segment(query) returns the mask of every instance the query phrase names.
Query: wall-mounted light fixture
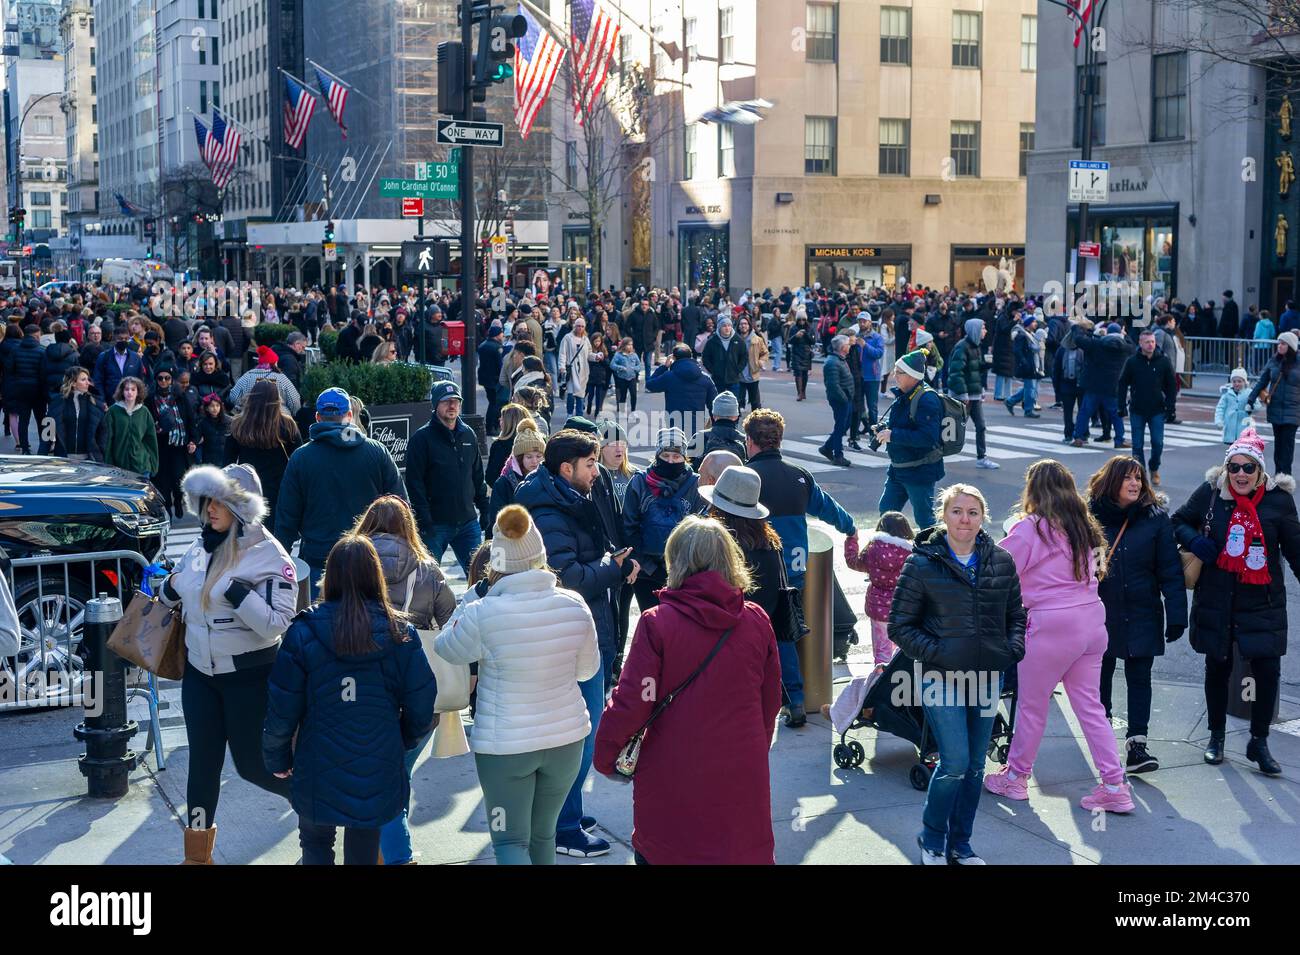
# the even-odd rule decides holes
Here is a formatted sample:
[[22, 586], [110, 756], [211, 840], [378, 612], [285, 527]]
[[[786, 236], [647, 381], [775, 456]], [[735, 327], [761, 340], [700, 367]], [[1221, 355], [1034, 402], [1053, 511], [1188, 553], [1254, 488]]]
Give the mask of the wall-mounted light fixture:
[[794, 202], [794, 194], [790, 192], [778, 192], [776, 195], [776, 202], [779, 204], [789, 204]]
[[937, 205], [941, 203], [941, 194], [926, 194], [925, 199], [925, 205]]

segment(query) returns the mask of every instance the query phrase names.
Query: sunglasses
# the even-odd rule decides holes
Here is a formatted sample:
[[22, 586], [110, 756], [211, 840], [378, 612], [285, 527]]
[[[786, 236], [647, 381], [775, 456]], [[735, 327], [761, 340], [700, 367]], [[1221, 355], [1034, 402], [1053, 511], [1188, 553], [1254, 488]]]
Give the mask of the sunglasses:
[[1230, 474], [1244, 473], [1247, 475], [1251, 475], [1255, 474], [1258, 466], [1254, 463], [1229, 463], [1226, 468]]

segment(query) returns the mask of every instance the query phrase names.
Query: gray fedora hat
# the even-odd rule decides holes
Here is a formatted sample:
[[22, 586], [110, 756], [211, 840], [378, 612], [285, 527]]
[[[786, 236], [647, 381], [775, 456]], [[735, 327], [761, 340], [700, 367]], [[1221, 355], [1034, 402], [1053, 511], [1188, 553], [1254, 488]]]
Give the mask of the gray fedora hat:
[[698, 488], [699, 494], [717, 509], [733, 515], [763, 520], [769, 516], [769, 509], [758, 503], [761, 489], [761, 477], [755, 470], [742, 466], [732, 466], [723, 471], [715, 485]]

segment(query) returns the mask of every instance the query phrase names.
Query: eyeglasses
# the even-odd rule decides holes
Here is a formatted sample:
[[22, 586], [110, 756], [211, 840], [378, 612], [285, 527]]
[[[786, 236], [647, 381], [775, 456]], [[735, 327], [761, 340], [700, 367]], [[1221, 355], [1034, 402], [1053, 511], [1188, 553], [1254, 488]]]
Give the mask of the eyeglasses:
[[1226, 468], [1230, 474], [1244, 473], [1247, 475], [1251, 475], [1255, 474], [1258, 466], [1254, 463], [1229, 463]]

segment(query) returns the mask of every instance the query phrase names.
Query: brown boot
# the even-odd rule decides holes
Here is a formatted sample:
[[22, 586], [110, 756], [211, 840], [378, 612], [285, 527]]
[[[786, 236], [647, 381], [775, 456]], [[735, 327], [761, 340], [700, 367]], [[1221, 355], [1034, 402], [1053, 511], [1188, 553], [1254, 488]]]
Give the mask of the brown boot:
[[184, 841], [185, 857], [182, 865], [213, 865], [212, 854], [217, 830], [215, 826], [207, 829], [197, 829], [185, 828], [184, 833]]

